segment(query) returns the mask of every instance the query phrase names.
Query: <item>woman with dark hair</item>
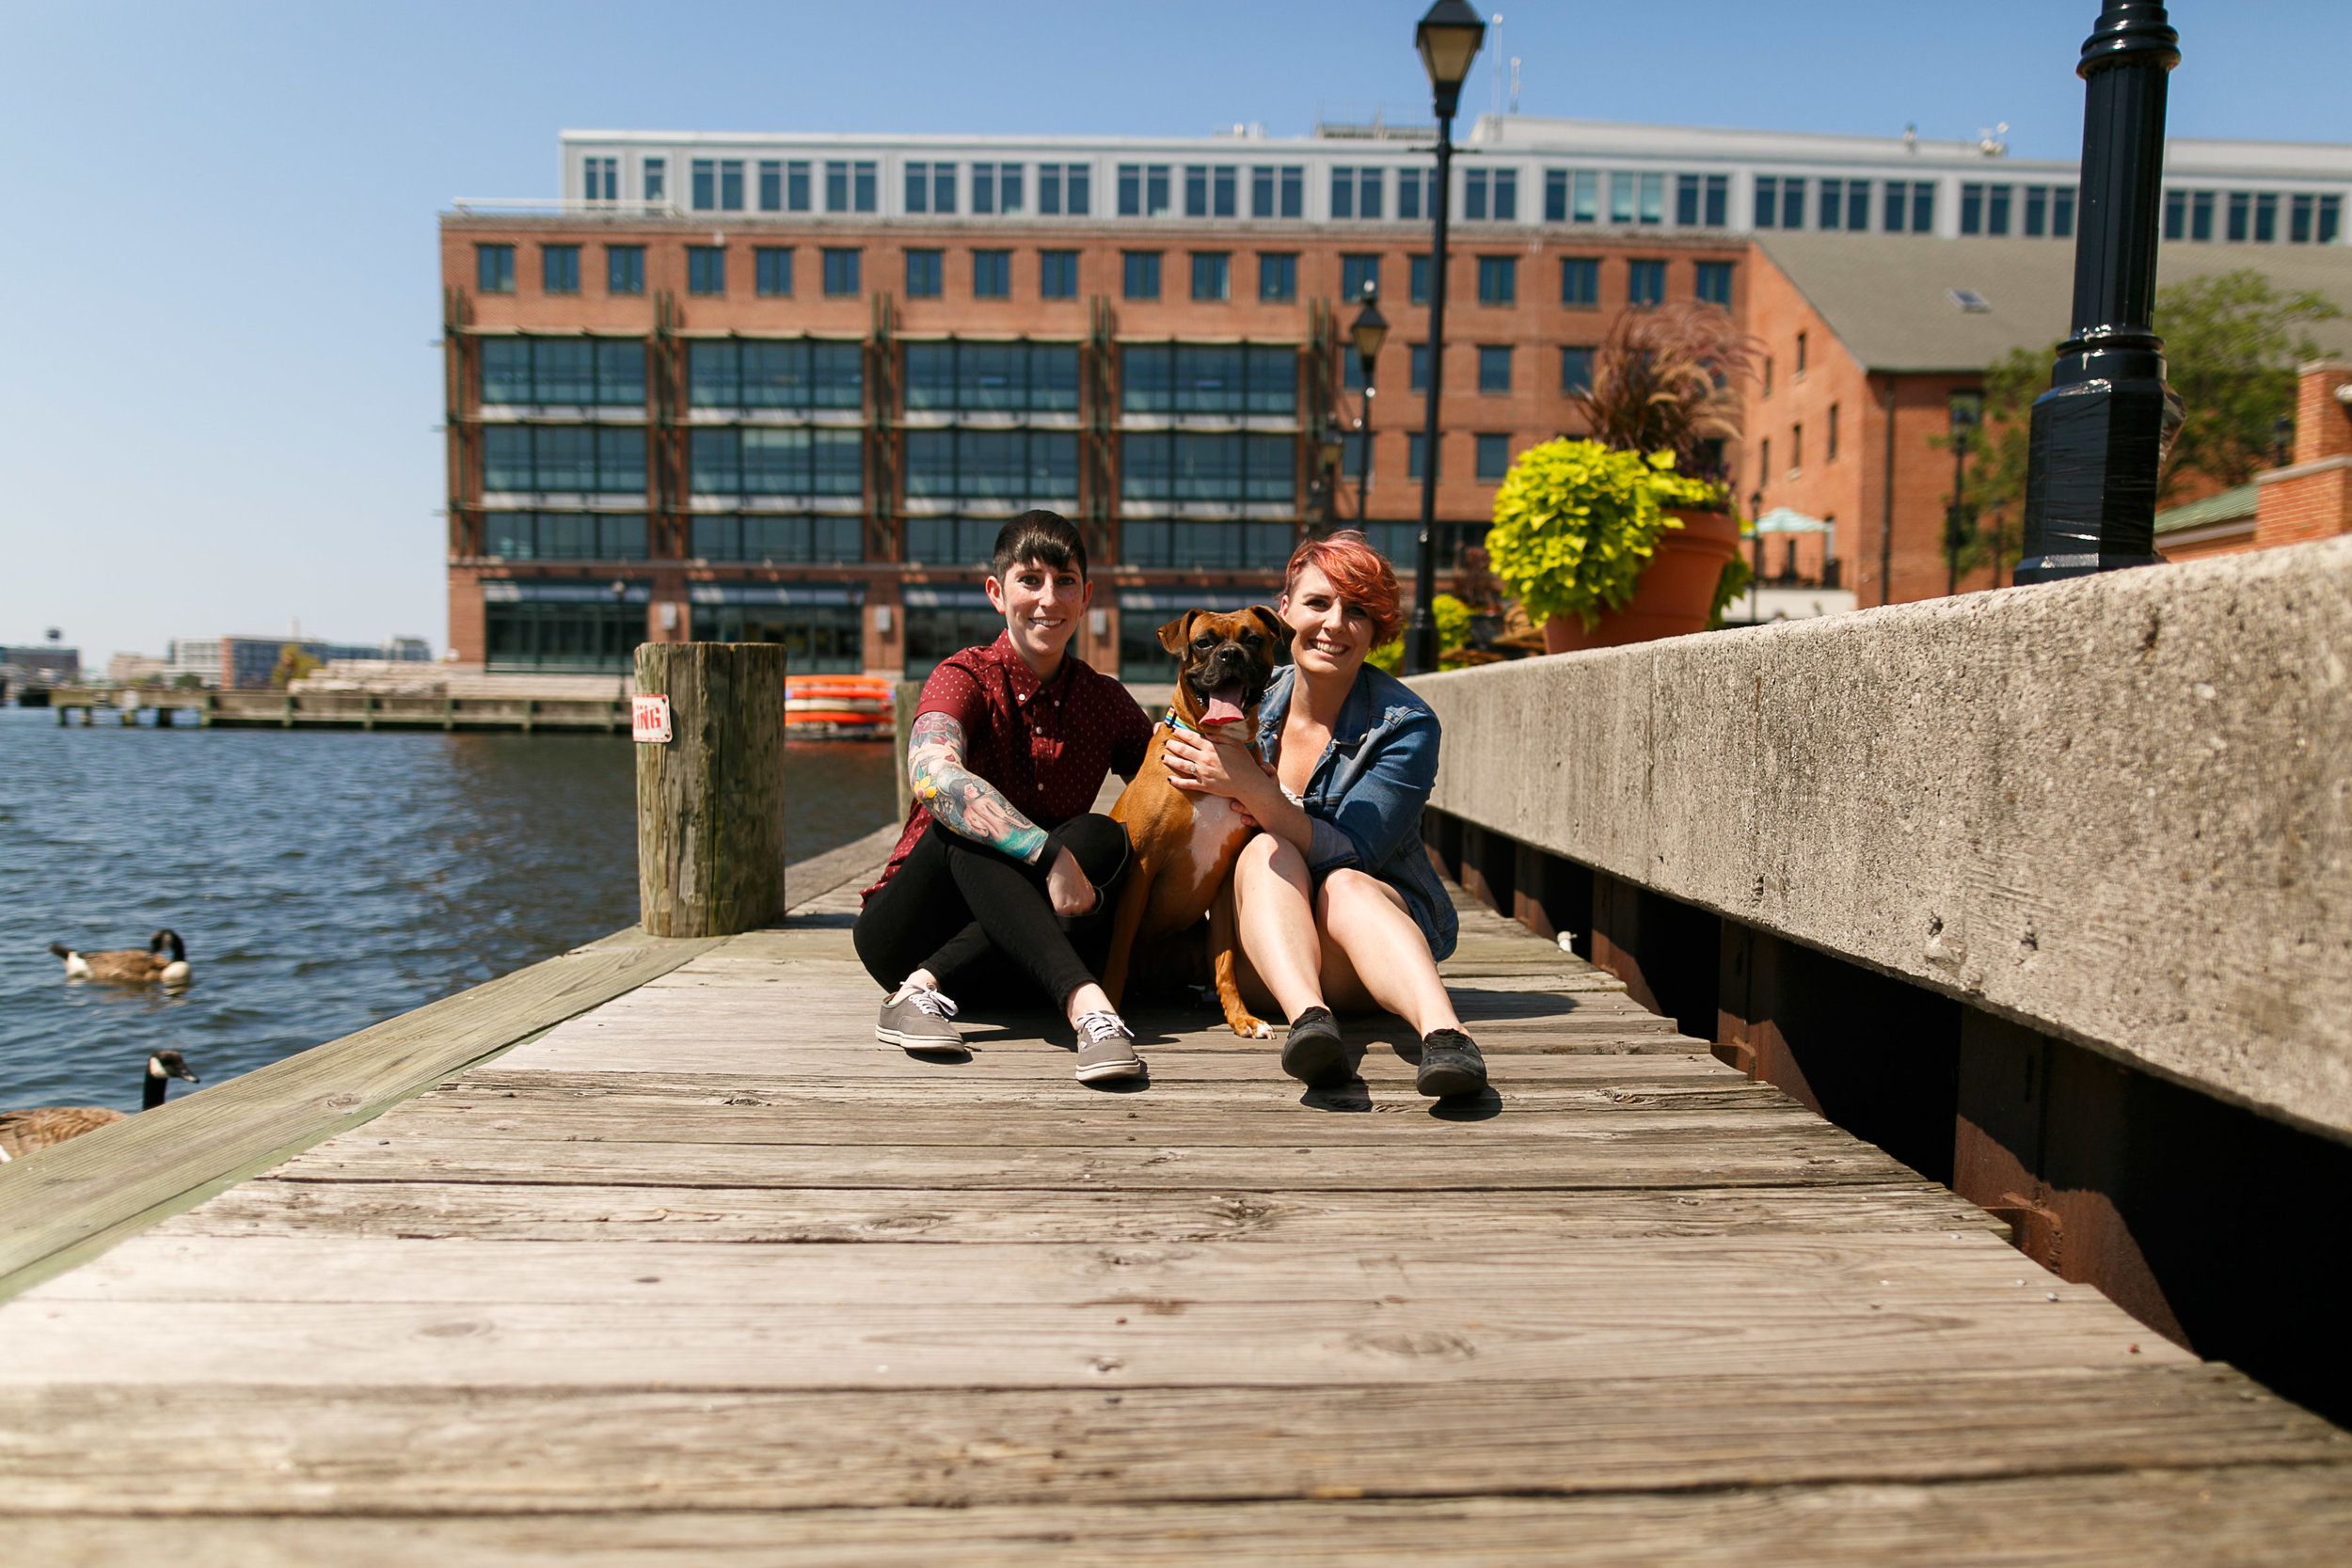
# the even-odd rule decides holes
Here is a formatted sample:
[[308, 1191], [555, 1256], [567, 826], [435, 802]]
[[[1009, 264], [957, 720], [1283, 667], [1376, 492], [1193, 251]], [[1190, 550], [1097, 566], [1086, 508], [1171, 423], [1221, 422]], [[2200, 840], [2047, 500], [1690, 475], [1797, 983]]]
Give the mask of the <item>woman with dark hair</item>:
[[946, 985], [994, 955], [1045, 992], [1076, 1031], [1080, 1081], [1132, 1077], [1143, 1070], [1129, 1032], [1072, 942], [1101, 926], [1129, 852], [1124, 829], [1089, 809], [1110, 770], [1131, 779], [1142, 763], [1153, 727], [1123, 687], [1066, 652], [1090, 601], [1087, 554], [1078, 531], [1058, 514], [1034, 509], [1008, 522], [996, 540], [985, 590], [1007, 626], [993, 644], [954, 653], [929, 676], [918, 704], [906, 759], [915, 798], [904, 832], [879, 881], [866, 890], [852, 938], [861, 961], [888, 993], [876, 1027], [879, 1040], [914, 1051], [961, 1050]]
[[1403, 683], [1364, 662], [1369, 650], [1398, 633], [1398, 592], [1393, 569], [1357, 531], [1345, 531], [1303, 543], [1290, 560], [1278, 613], [1292, 629], [1294, 664], [1278, 673], [1262, 701], [1257, 739], [1265, 765], [1254, 765], [1242, 746], [1178, 731], [1165, 752], [1177, 787], [1230, 798], [1263, 830], [1244, 846], [1233, 874], [1241, 986], [1254, 1006], [1269, 998], [1290, 1022], [1281, 1059], [1285, 1072], [1314, 1086], [1335, 1086], [1351, 1077], [1351, 1064], [1330, 1009], [1394, 1012], [1422, 1037], [1418, 1090], [1437, 1098], [1475, 1094], [1486, 1086], [1484, 1057], [1461, 1025], [1436, 968], [1457, 940], [1456, 913], [1426, 857], [1418, 825], [1436, 777], [1440, 726], [1432, 710]]

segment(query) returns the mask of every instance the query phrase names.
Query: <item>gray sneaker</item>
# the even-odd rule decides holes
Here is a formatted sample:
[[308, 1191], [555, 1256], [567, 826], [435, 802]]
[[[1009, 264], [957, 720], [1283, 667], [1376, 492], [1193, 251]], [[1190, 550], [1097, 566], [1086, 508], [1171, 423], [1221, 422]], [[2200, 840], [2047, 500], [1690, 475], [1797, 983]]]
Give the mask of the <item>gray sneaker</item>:
[[933, 988], [904, 989], [882, 1005], [876, 1029], [877, 1040], [912, 1051], [952, 1052], [965, 1049], [961, 1034], [950, 1021], [958, 1011], [955, 1003]]
[[1076, 1076], [1081, 1083], [1136, 1076], [1142, 1072], [1144, 1065], [1132, 1045], [1133, 1035], [1114, 1012], [1095, 1011], [1083, 1014], [1075, 1025], [1078, 1043]]

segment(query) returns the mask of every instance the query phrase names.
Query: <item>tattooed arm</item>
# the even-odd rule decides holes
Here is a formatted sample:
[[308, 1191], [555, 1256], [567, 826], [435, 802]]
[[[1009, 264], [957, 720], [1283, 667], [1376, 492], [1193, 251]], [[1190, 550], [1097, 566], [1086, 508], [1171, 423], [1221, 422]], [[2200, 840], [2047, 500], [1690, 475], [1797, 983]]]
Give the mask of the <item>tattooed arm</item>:
[[1035, 863], [1047, 842], [1047, 834], [1010, 804], [993, 785], [964, 768], [965, 737], [961, 725], [949, 715], [932, 712], [917, 716], [909, 737], [908, 768], [914, 797], [937, 821], [957, 834], [997, 849], [1025, 863]]

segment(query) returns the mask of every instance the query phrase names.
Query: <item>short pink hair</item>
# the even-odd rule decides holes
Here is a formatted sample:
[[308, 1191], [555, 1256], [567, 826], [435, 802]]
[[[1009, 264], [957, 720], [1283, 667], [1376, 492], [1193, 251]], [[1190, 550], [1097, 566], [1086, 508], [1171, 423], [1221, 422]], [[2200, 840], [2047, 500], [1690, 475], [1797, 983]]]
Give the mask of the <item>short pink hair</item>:
[[1359, 608], [1373, 622], [1373, 644], [1377, 647], [1395, 639], [1402, 627], [1397, 579], [1390, 562], [1372, 546], [1360, 531], [1342, 530], [1322, 537], [1306, 539], [1296, 547], [1286, 567], [1283, 594], [1288, 595], [1300, 573], [1310, 565], [1321, 570], [1343, 600]]

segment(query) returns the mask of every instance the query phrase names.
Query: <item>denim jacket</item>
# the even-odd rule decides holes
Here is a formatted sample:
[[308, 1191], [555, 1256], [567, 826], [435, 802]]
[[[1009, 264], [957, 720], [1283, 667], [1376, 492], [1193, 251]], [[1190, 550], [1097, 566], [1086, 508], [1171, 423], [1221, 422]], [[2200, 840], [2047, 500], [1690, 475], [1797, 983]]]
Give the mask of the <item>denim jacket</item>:
[[[1302, 796], [1310, 821], [1309, 871], [1318, 879], [1331, 870], [1353, 865], [1397, 889], [1438, 960], [1451, 956], [1458, 936], [1457, 914], [1426, 855], [1419, 830], [1422, 809], [1435, 784], [1441, 726], [1434, 712], [1399, 680], [1369, 665], [1360, 670]], [[1265, 760], [1276, 763], [1296, 668], [1286, 666], [1278, 671], [1261, 701], [1258, 740]]]

